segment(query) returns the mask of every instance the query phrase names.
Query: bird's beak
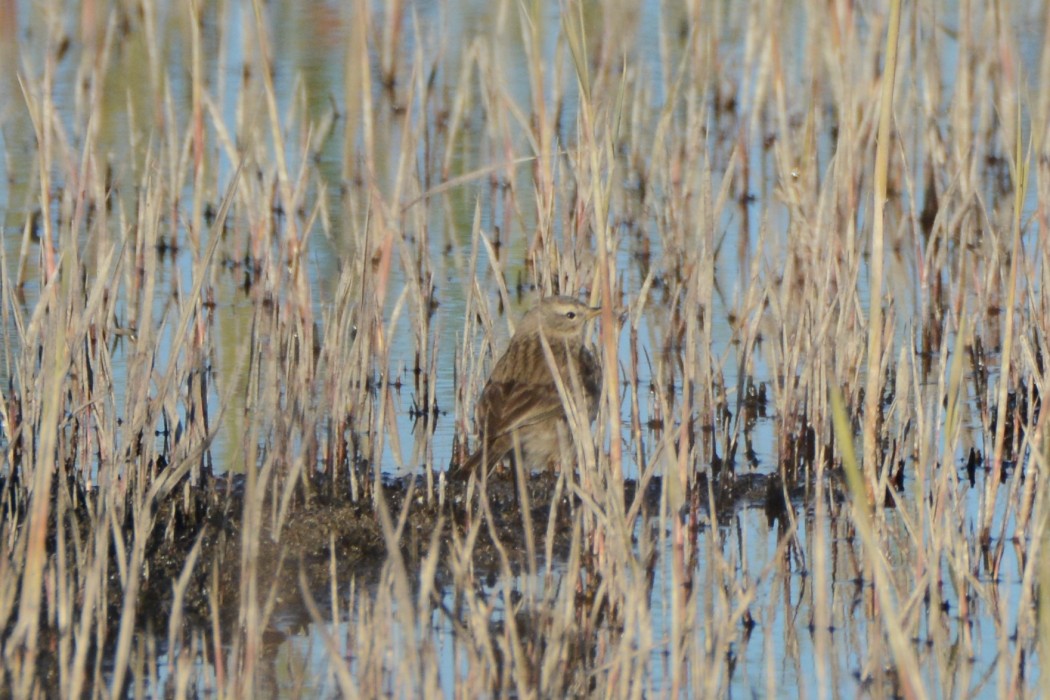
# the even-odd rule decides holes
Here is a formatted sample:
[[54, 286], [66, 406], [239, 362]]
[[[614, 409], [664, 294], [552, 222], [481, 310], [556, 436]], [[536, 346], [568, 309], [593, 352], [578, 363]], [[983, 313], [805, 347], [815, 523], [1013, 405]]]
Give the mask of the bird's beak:
[[598, 307], [589, 307], [587, 313], [587, 320], [591, 320], [595, 318], [600, 314], [602, 310], [600, 306]]

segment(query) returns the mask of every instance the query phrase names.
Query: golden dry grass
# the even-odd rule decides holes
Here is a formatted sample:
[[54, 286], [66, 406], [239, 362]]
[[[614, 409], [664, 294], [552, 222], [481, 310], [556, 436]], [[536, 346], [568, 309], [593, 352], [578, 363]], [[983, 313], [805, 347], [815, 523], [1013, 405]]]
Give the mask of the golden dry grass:
[[[2, 277], [3, 487], [0, 497], [0, 638], [4, 687], [14, 696], [317, 694], [596, 696], [765, 694], [1035, 696], [1045, 640], [1046, 445], [1039, 397], [1046, 391], [1048, 162], [1050, 13], [1039, 3], [968, 3], [945, 9], [903, 4], [896, 42], [887, 10], [845, 3], [739, 4], [498, 3], [478, 8], [393, 2], [340, 7], [275, 3], [164, 6], [148, 0], [136, 6], [88, 3], [76, 13], [52, 3], [0, 8], [4, 155]], [[596, 340], [606, 368], [601, 410], [593, 426], [579, 421], [580, 468], [552, 479], [547, 511], [521, 486], [522, 541], [509, 542], [497, 485], [480, 480], [456, 492], [441, 472], [474, 439], [471, 406], [521, 307], [549, 293], [586, 294], [604, 307]], [[367, 575], [346, 562], [361, 554], [331, 526], [320, 552], [296, 549], [303, 526], [322, 506], [355, 513], [386, 553]], [[395, 499], [382, 483], [392, 474], [418, 474]], [[282, 616], [293, 606], [311, 630], [289, 635]], [[885, 82], [890, 46], [896, 45], [896, 85]], [[320, 647], [300, 654], [285, 636]]]

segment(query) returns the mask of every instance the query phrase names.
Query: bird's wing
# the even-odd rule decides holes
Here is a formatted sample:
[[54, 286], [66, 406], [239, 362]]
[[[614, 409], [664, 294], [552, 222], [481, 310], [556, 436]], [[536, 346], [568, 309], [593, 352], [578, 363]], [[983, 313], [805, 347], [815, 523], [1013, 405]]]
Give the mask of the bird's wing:
[[[533, 345], [512, 345], [494, 368], [478, 402], [476, 415], [481, 417], [479, 428], [490, 443], [525, 427], [554, 418], [564, 418], [566, 413], [554, 379], [547, 365], [547, 357], [537, 356], [538, 350]], [[584, 347], [574, 358], [576, 371], [584, 373], [582, 377], [562, 376], [566, 388], [571, 394], [574, 381], [583, 381], [583, 398], [592, 417], [597, 405], [597, 397], [600, 392], [600, 370], [592, 353]], [[568, 363], [568, 347], [556, 344], [551, 349], [556, 364], [564, 368]], [[521, 372], [522, 367], [533, 368], [532, 372]]]
[[490, 381], [484, 390], [478, 406], [479, 414], [487, 417], [487, 425], [481, 426], [490, 441], [526, 426], [564, 415], [564, 409], [556, 387], [553, 382], [539, 384], [531, 382], [510, 381]]

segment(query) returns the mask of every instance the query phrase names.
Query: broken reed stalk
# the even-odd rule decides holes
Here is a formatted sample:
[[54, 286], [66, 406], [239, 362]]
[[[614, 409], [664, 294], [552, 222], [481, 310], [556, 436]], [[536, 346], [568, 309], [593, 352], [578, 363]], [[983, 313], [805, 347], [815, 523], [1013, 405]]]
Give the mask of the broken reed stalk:
[[870, 487], [856, 460], [850, 422], [841, 391], [834, 385], [831, 389], [831, 407], [835, 436], [840, 448], [842, 463], [851, 496], [853, 522], [861, 539], [867, 563], [873, 576], [874, 592], [878, 599], [879, 617], [883, 622], [882, 627], [889, 640], [894, 662], [906, 695], [912, 697], [925, 697], [922, 680], [917, 667], [908, 632], [904, 627], [898, 604], [899, 598], [889, 573], [883, 549], [871, 516], [871, 502], [868, 496]]

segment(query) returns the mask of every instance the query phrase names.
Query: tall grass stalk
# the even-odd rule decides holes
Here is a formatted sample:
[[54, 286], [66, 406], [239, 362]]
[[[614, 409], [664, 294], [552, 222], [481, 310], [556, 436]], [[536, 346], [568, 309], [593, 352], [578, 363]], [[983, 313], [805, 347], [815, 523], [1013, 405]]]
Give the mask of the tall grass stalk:
[[884, 229], [884, 220], [887, 197], [888, 170], [893, 124], [893, 102], [897, 63], [897, 52], [901, 9], [899, 0], [891, 0], [886, 35], [886, 43], [881, 84], [880, 109], [873, 181], [874, 193], [871, 253], [869, 272], [869, 302], [867, 344], [867, 371], [865, 389], [863, 444], [863, 469], [867, 484], [866, 490], [869, 503], [881, 505], [883, 498], [877, 491], [877, 484], [883, 482], [883, 460], [880, 448], [880, 405], [882, 398], [883, 321]]
[[1017, 95], [1018, 104], [1014, 108], [1016, 120], [1014, 150], [1011, 162], [1011, 174], [1014, 188], [1011, 244], [1009, 250], [1010, 265], [1006, 280], [1005, 301], [1005, 318], [1001, 343], [1001, 364], [997, 394], [996, 425], [993, 446], [991, 476], [987, 479], [980, 522], [980, 532], [983, 540], [988, 541], [994, 516], [997, 492], [1003, 465], [1003, 451], [1008, 422], [1008, 395], [1011, 388], [1011, 373], [1015, 331], [1015, 306], [1017, 293], [1018, 271], [1023, 251], [1021, 240], [1022, 214], [1027, 189], [1029, 165], [1033, 145], [1030, 141], [1027, 154], [1023, 152], [1022, 131], [1022, 106], [1018, 90]]

